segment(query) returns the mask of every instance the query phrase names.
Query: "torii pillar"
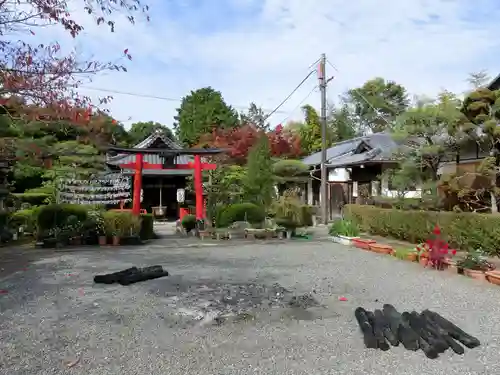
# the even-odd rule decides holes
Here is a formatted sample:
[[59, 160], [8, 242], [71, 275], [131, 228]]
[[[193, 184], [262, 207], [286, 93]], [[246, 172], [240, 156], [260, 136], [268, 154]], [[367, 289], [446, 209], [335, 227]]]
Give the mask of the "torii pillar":
[[199, 155], [194, 155], [194, 187], [195, 191], [196, 213], [196, 220], [204, 220], [204, 213], [203, 190], [202, 167], [201, 156]]
[[137, 153], [135, 157], [135, 166], [134, 181], [133, 198], [133, 202], [132, 213], [138, 216], [140, 215], [141, 207], [141, 200], [142, 180], [143, 158], [143, 154]]

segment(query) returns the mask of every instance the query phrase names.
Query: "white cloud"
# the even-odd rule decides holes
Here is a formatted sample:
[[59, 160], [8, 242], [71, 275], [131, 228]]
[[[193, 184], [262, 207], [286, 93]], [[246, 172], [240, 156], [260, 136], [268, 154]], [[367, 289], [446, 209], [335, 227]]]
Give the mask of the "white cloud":
[[[191, 90], [210, 85], [221, 91], [228, 103], [239, 107], [253, 101], [267, 109], [272, 109], [297, 85], [308, 72], [308, 67], [324, 52], [339, 71], [328, 68], [328, 74], [336, 76], [329, 87], [329, 95], [332, 99], [349, 87], [359, 85], [368, 79], [379, 76], [404, 84], [411, 93], [433, 95], [443, 88], [458, 92], [464, 91], [467, 87], [465, 80], [469, 72], [487, 69], [496, 76], [494, 59], [500, 27], [495, 21], [500, 11], [486, 0], [473, 3], [463, 0], [414, 0], [410, 1], [384, 0], [359, 0], [351, 2], [338, 0], [226, 0], [224, 4], [236, 4], [240, 12], [248, 12], [249, 18], [232, 27], [211, 31], [221, 20], [210, 18], [214, 14], [189, 8], [184, 11], [193, 19], [188, 28], [176, 14], [170, 15], [161, 8], [165, 1], [158, 0], [150, 6], [153, 23], [132, 26], [122, 22], [114, 35], [85, 21], [86, 34], [80, 45], [91, 43], [91, 49], [103, 59], [118, 55], [127, 47], [135, 58], [128, 66], [129, 73], [115, 73], [96, 78], [91, 86], [120, 91], [142, 93], [160, 97], [181, 98]], [[114, 94], [114, 99], [110, 107], [114, 116], [120, 120], [154, 120], [170, 125], [178, 103], [174, 101], [165, 101]], [[313, 76], [281, 110], [291, 112], [317, 83]], [[271, 117], [271, 123], [276, 124], [289, 115], [294, 119], [301, 114], [299, 109], [292, 113], [279, 113]], [[318, 107], [320, 94], [312, 94], [307, 102]], [[216, 6], [218, 1], [203, 1], [204, 6]], [[473, 9], [482, 9], [482, 14], [471, 15]], [[255, 16], [255, 6], [260, 6], [260, 12]]]

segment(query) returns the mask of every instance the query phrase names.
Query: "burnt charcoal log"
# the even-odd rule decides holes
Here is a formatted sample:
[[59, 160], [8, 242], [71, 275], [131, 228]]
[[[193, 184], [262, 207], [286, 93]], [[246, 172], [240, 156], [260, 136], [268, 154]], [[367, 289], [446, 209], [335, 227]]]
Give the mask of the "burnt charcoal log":
[[363, 334], [364, 342], [366, 348], [374, 349], [378, 349], [377, 340], [374, 334], [373, 328], [369, 321], [366, 310], [361, 307], [356, 307], [354, 314], [359, 326]]
[[163, 270], [162, 266], [152, 266], [141, 269], [134, 273], [129, 275], [122, 276], [118, 281], [119, 284], [124, 286], [139, 282], [144, 281], [150, 280], [166, 276], [168, 276], [168, 272]]
[[425, 325], [428, 332], [433, 336], [437, 338], [446, 342], [446, 343], [456, 354], [463, 355], [465, 351], [464, 348], [451, 337], [448, 334], [445, 330], [436, 324], [424, 314], [420, 314], [421, 319], [424, 320]]
[[409, 322], [405, 320], [402, 316], [395, 308], [395, 307], [389, 304], [384, 304], [383, 309], [384, 315], [388, 318], [390, 326], [392, 331], [396, 330], [398, 339], [403, 345], [407, 350], [415, 351], [419, 349], [419, 336], [413, 330], [410, 326]]
[[420, 318], [419, 314], [414, 311], [411, 314], [407, 312], [402, 314], [402, 318], [409, 321], [411, 327], [419, 336], [419, 344], [420, 348], [428, 358], [433, 359], [437, 358], [440, 352], [438, 348], [441, 346], [436, 345], [436, 341], [429, 332], [427, 332], [425, 328], [424, 321]]
[[373, 328], [373, 332], [375, 337], [377, 341], [377, 347], [383, 351], [386, 351], [390, 349], [389, 345], [386, 341], [384, 336], [383, 329], [382, 325], [380, 321], [376, 319], [374, 312], [368, 311], [367, 310], [366, 314], [370, 323]]
[[454, 324], [437, 313], [429, 310], [425, 310], [421, 313], [430, 319], [440, 327], [446, 331], [452, 338], [460, 342], [464, 345], [469, 348], [474, 348], [480, 346], [480, 340], [465, 332]]
[[386, 316], [385, 316], [381, 310], [378, 309], [374, 311], [375, 321], [379, 323], [385, 337], [390, 344], [394, 346], [398, 346], [399, 345], [399, 341], [396, 334], [393, 333], [390, 326], [389, 321]]
[[142, 272], [147, 272], [145, 273], [152, 272], [163, 272], [163, 267], [160, 265], [153, 265], [155, 266], [151, 266], [140, 268], [141, 273]]
[[120, 271], [108, 274], [100, 275], [96, 275], [94, 278], [94, 283], [107, 284], [111, 284], [116, 283], [123, 277], [131, 275], [139, 271], [137, 267], [133, 267]]

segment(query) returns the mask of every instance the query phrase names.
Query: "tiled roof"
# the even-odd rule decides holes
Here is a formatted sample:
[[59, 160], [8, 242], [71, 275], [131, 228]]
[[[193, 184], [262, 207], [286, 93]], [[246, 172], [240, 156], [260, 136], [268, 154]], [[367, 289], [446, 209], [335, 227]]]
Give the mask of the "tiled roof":
[[[156, 140], [161, 139], [167, 147], [173, 150], [181, 150], [182, 147], [164, 135], [164, 133], [160, 131], [156, 131], [145, 139], [132, 148], [142, 149], [150, 147]], [[115, 165], [131, 163], [135, 161], [135, 154], [119, 154], [114, 156], [107, 155], [107, 163]], [[143, 156], [144, 162], [155, 164], [162, 164], [163, 161], [159, 154], [147, 154]], [[189, 155], [177, 155], [174, 161], [174, 164], [187, 164], [193, 161], [193, 157]]]
[[[368, 153], [362, 153], [354, 155], [355, 150], [363, 143], [372, 149], [377, 149], [381, 150], [375, 155], [370, 156], [372, 160], [379, 160], [381, 161], [390, 160], [393, 153], [399, 147], [390, 133], [381, 132], [352, 139], [338, 143], [327, 150], [327, 164], [339, 164], [343, 160], [350, 160], [349, 157], [359, 155], [363, 155]], [[308, 156], [301, 161], [305, 164], [312, 166], [321, 164], [321, 152], [316, 153]]]

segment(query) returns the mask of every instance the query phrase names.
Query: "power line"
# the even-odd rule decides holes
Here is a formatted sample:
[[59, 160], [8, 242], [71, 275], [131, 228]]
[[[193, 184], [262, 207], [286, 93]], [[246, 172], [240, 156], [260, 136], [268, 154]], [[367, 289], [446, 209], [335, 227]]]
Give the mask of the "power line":
[[301, 101], [290, 113], [289, 115], [279, 122], [279, 124], [282, 124], [290, 118], [295, 111], [303, 105], [303, 104], [312, 94], [314, 92], [318, 89], [318, 86], [315, 86]]
[[266, 115], [265, 119], [269, 118], [272, 114], [276, 113], [282, 105], [284, 105], [297, 90], [305, 83], [310, 76], [316, 72], [316, 70], [314, 70], [310, 72], [309, 73], [294, 89], [276, 108], [267, 115]]
[[[390, 125], [389, 121], [380, 114], [379, 112], [372, 104], [362, 93], [357, 90], [351, 90], [351, 92], [356, 94], [357, 95], [364, 101], [368, 104], [368, 105], [374, 112], [378, 118], [382, 120], [388, 125]], [[340, 71], [330, 62], [331, 61], [326, 60], [328, 64], [338, 72]]]
[[[166, 97], [147, 94], [130, 92], [128, 91], [120, 91], [116, 90], [97, 87], [81, 86], [80, 87], [87, 90], [98, 91], [108, 93], [144, 98], [174, 102], [178, 102], [178, 103], [182, 102], [182, 99], [170, 97]], [[233, 105], [234, 108], [244, 109], [248, 109], [248, 106]], [[276, 111], [276, 113], [281, 113], [285, 114], [289, 112], [285, 111]], [[267, 110], [272, 111], [269, 109], [262, 109]]]

